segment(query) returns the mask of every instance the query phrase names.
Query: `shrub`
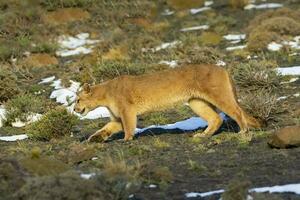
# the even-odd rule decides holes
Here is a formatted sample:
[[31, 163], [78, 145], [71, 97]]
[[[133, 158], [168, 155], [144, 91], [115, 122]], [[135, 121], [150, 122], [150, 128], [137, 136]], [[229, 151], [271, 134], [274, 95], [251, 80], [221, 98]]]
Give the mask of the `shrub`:
[[40, 114], [45, 112], [47, 108], [46, 107], [46, 101], [43, 101], [43, 99], [39, 97], [35, 96], [31, 94], [24, 94], [16, 96], [12, 99], [11, 99], [5, 104], [6, 110], [6, 123], [9, 124], [13, 122], [17, 119], [21, 120], [21, 121], [25, 122], [27, 121], [29, 116], [36, 113], [40, 113]]
[[267, 11], [262, 13], [258, 15], [253, 19], [252, 19], [247, 28], [247, 31], [250, 32], [258, 26], [261, 25], [261, 24], [264, 20], [273, 18], [274, 17], [280, 17], [284, 16], [295, 20], [297, 21], [300, 20], [300, 12], [298, 11], [293, 10], [288, 8], [282, 8], [280, 9]]
[[42, 6], [46, 7], [47, 10], [54, 10], [59, 8], [76, 7], [82, 7], [90, 5], [92, 1], [90, 0], [44, 0], [40, 1]]
[[284, 40], [286, 36], [297, 36], [300, 31], [300, 25], [299, 21], [300, 17], [299, 13], [293, 11], [288, 9], [282, 9], [278, 11], [265, 12], [267, 13], [259, 15], [252, 20], [246, 30], [249, 32], [249, 37], [247, 46], [249, 50], [256, 52], [258, 51], [265, 50], [270, 42]]
[[249, 2], [249, 0], [230, 0], [229, 3], [230, 6], [235, 9], [240, 8], [244, 8]]
[[140, 187], [141, 182], [141, 178], [142, 166], [139, 161], [132, 162], [128, 162], [124, 157], [122, 153], [120, 153], [117, 158], [113, 158], [109, 156], [106, 159], [103, 166], [103, 171], [102, 176], [96, 176], [95, 179], [98, 183], [105, 191], [114, 195], [115, 199], [127, 199], [128, 195]]
[[253, 92], [249, 92], [239, 98], [241, 98], [241, 104], [244, 109], [250, 114], [254, 117], [258, 119], [263, 123], [267, 125], [281, 121], [281, 117], [280, 114], [285, 112], [287, 111], [287, 107], [286, 106], [282, 101], [278, 101], [276, 95], [269, 91], [263, 89]]
[[17, 76], [15, 74], [8, 70], [0, 67], [0, 102], [4, 102], [11, 98], [20, 92], [20, 88], [18, 86]]
[[223, 59], [224, 58], [224, 54], [223, 54], [216, 49], [215, 48], [207, 47], [201, 47], [195, 46], [191, 48], [188, 48], [184, 55], [182, 55], [182, 59], [184, 63], [185, 62], [195, 64], [216, 64], [218, 61]]
[[29, 125], [26, 130], [29, 137], [39, 140], [44, 140], [48, 141], [52, 138], [58, 137], [70, 134], [74, 125], [78, 122], [78, 118], [74, 115], [69, 113], [65, 108], [61, 107], [57, 107], [56, 109], [51, 110], [44, 115], [40, 120]]
[[138, 75], [143, 74], [147, 71], [147, 67], [143, 65], [139, 65], [135, 63], [131, 63], [123, 61], [112, 61], [106, 60], [108, 61], [101, 61], [94, 66], [93, 71], [93, 75], [98, 82], [100, 82], [104, 80], [110, 79], [123, 75]]
[[234, 82], [240, 87], [245, 88], [250, 91], [264, 89], [271, 91], [275, 89], [280, 87], [281, 76], [274, 70], [274, 67], [278, 65], [277, 64], [271, 61], [258, 61], [252, 60], [254, 61], [249, 61], [248, 63], [244, 63], [238, 64], [230, 69], [233, 76]]

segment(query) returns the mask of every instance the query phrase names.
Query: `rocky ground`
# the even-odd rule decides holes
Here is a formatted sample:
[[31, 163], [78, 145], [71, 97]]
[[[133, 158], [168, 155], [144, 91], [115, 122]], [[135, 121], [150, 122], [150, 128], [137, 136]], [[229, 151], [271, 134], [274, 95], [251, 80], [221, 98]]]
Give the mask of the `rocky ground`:
[[[0, 2], [0, 137], [26, 134], [27, 139], [12, 142], [0, 141], [0, 199], [221, 199], [246, 199], [248, 189], [262, 187], [300, 183], [300, 149], [293, 147], [299, 145], [300, 103], [300, 85], [299, 72], [292, 73], [283, 71], [300, 64], [299, 54], [300, 44], [300, 2], [295, 0], [241, 1], [200, 1], [160, 0], [156, 2], [140, 0], [136, 1], [89, 1], [75, 0], [51, 1], [27, 0], [21, 1], [12, 0]], [[232, 120], [227, 120], [217, 134], [211, 138], [192, 138], [193, 134], [203, 131], [203, 127], [192, 131], [156, 129], [151, 129], [138, 135], [132, 142], [122, 142], [123, 133], [118, 133], [105, 143], [87, 143], [85, 139], [109, 121], [105, 110], [93, 113], [86, 119], [76, 120], [63, 112], [61, 106], [71, 109], [80, 83], [98, 83], [125, 74], [136, 75], [158, 71], [188, 63], [207, 63], [221, 65], [231, 73], [238, 90], [238, 98], [243, 108], [265, 123], [261, 130], [253, 130], [246, 134], [238, 134], [238, 128]], [[169, 109], [139, 116], [138, 127], [143, 128], [151, 125], [170, 124], [195, 116], [186, 105], [177, 105]], [[274, 136], [274, 130], [287, 126], [296, 126], [282, 139], [294, 145], [283, 145], [284, 149], [272, 148], [268, 145]], [[298, 194], [291, 192], [271, 193], [248, 193], [254, 199], [280, 199], [293, 200], [300, 199], [300, 192], [298, 188]], [[225, 188], [225, 193], [199, 197], [187, 197], [190, 192], [208, 192]], [[38, 120], [43, 114], [42, 123], [32, 122]]]

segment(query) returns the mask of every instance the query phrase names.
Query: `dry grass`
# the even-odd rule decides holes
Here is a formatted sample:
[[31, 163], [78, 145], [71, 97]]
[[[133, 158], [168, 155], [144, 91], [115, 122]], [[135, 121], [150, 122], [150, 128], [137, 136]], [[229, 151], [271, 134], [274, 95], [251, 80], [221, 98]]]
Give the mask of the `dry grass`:
[[249, 33], [249, 37], [247, 46], [250, 51], [257, 52], [262, 50], [266, 50], [268, 44], [273, 41], [280, 41], [284, 39], [289, 36], [295, 36], [299, 34], [300, 30], [300, 25], [299, 21], [300, 17], [299, 12], [293, 11], [289, 9], [281, 9], [277, 11], [269, 11], [258, 16], [253, 19], [248, 26], [247, 30]]
[[17, 78], [16, 74], [9, 70], [2, 67], [0, 67], [0, 102], [4, 102], [16, 95], [20, 92], [18, 77]]
[[240, 97], [241, 98], [241, 102], [240, 102], [243, 108], [250, 114], [254, 117], [260, 120], [263, 124], [268, 125], [272, 125], [282, 120], [282, 113], [287, 112], [288, 109], [286, 104], [284, 102], [276, 100], [278, 99], [277, 95], [276, 95], [271, 92], [267, 90], [258, 90], [258, 91], [246, 93], [246, 94]]
[[190, 1], [182, 0], [167, 0], [168, 5], [177, 10], [180, 10], [192, 8], [200, 7], [204, 5], [204, 1], [202, 0], [188, 0]]
[[170, 147], [170, 144], [167, 142], [162, 140], [157, 137], [157, 138], [154, 139], [153, 146], [156, 148], [161, 149], [165, 149]]
[[230, 68], [230, 70], [233, 76], [234, 81], [238, 86], [239, 87], [244, 88], [251, 91], [263, 89], [271, 91], [280, 87], [281, 76], [274, 70], [275, 66], [277, 66], [276, 62], [268, 61], [265, 60], [261, 61], [257, 61], [253, 60], [255, 61], [250, 61], [247, 63], [243, 63], [235, 65]]

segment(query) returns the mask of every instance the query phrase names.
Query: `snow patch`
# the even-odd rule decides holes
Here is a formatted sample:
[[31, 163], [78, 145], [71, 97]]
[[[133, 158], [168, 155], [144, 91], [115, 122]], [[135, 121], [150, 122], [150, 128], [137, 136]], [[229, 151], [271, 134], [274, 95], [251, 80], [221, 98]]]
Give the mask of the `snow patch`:
[[75, 55], [84, 54], [88, 54], [92, 52], [93, 51], [92, 49], [96, 43], [100, 42], [100, 40], [94, 40], [88, 39], [90, 35], [88, 34], [90, 33], [82, 33], [78, 34], [74, 37], [70, 36], [66, 36], [64, 35], [59, 37], [58, 40], [58, 45], [59, 43], [61, 49], [57, 51], [56, 52], [57, 55], [63, 57], [71, 56]]
[[161, 15], [166, 16], [173, 15], [175, 12], [168, 9], [165, 9], [161, 14]]
[[268, 44], [267, 49], [271, 51], [278, 51], [284, 46], [281, 44], [279, 44], [275, 42], [270, 42], [272, 43]]
[[51, 77], [44, 78], [37, 84], [44, 84], [52, 82], [55, 80], [55, 76], [49, 76]]
[[6, 108], [5, 110], [4, 106], [0, 105], [0, 128], [4, 125], [4, 121], [6, 120], [5, 116], [6, 112]]
[[278, 73], [280, 73], [282, 75], [300, 75], [300, 66], [294, 66], [292, 67], [286, 67], [278, 68], [276, 69]]
[[25, 126], [29, 124], [37, 121], [40, 120], [43, 115], [38, 113], [34, 113], [36, 114], [32, 114], [28, 116], [25, 122], [22, 121], [18, 119], [15, 120], [15, 122], [13, 122], [10, 124], [14, 127], [20, 128]]
[[218, 66], [226, 66], [226, 63], [224, 61], [220, 60], [218, 60], [216, 64]]
[[164, 43], [156, 47], [151, 49], [153, 52], [159, 51], [163, 49], [172, 48], [173, 48], [177, 45], [181, 43], [180, 41], [174, 41], [172, 42]]
[[199, 30], [205, 30], [209, 29], [209, 26], [207, 25], [202, 25], [198, 26], [190, 27], [180, 29], [180, 31], [185, 32]]
[[[250, 189], [249, 192], [264, 193], [266, 192], [271, 193], [294, 193], [300, 195], [300, 183], [296, 184], [290, 184], [278, 186], [264, 187]], [[217, 190], [208, 192], [200, 193], [194, 192], [186, 193], [185, 196], [187, 198], [204, 197], [211, 196], [217, 194], [221, 194], [225, 192], [224, 188], [219, 190]], [[248, 200], [250, 195], [249, 194], [247, 198]]]
[[96, 175], [95, 173], [84, 173], [80, 174], [80, 177], [84, 179], [88, 179], [87, 180]]
[[283, 4], [277, 3], [265, 3], [263, 4], [256, 5], [254, 4], [249, 4], [244, 7], [245, 10], [260, 9], [271, 9], [283, 7]]
[[229, 41], [230, 41], [240, 40], [238, 41], [243, 40], [246, 38], [246, 34], [227, 34], [229, 35], [224, 35], [223, 38]]
[[78, 92], [80, 88], [80, 84], [81, 83], [70, 80], [71, 84], [68, 88], [63, 87], [60, 79], [56, 80], [52, 80], [52, 82], [46, 82], [51, 84], [50, 86], [54, 87], [54, 89], [51, 94], [50, 97], [51, 99], [55, 99], [57, 103], [63, 104], [67, 109], [70, 112], [78, 116], [81, 120], [88, 119], [96, 119], [110, 116], [110, 114], [107, 108], [103, 107], [99, 107], [91, 111], [85, 116], [83, 116], [73, 111], [75, 104], [73, 103], [75, 100], [77, 96], [77, 92]]
[[240, 49], [242, 49], [246, 48], [246, 45], [240, 45], [238, 46], [227, 47], [226, 50], [228, 51], [232, 51]]
[[174, 60], [170, 61], [160, 61], [159, 64], [163, 64], [167, 65], [172, 68], [176, 67], [177, 65], [178, 67], [178, 61]]
[[204, 11], [211, 10], [211, 8], [209, 7], [205, 7], [207, 6], [199, 8], [190, 9], [190, 13], [193, 14], [197, 14]]
[[25, 134], [21, 134], [19, 135], [5, 136], [1, 136], [0, 139], [2, 141], [12, 142], [15, 141], [27, 139], [29, 137]]

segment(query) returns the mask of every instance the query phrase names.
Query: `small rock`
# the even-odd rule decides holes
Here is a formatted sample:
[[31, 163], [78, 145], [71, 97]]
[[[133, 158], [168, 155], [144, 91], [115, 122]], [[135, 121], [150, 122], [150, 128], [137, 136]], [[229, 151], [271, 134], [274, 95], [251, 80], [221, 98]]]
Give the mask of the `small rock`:
[[271, 147], [280, 148], [299, 147], [300, 145], [300, 125], [295, 125], [297, 126], [290, 126], [282, 128], [276, 131], [271, 137], [271, 138], [268, 143]]

